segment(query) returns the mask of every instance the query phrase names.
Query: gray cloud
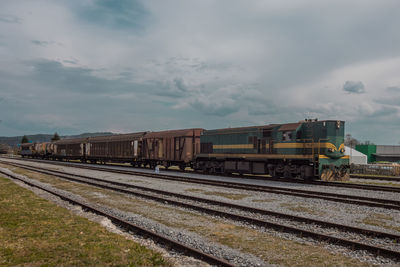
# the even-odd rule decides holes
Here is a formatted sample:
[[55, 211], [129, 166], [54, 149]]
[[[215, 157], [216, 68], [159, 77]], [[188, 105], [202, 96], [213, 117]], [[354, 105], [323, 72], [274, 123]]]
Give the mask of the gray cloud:
[[38, 40], [31, 40], [31, 44], [32, 43], [35, 45], [42, 46], [46, 46], [55, 42], [40, 41]]
[[7, 23], [20, 23], [21, 21], [22, 20], [18, 17], [13, 15], [1, 14], [0, 15], [0, 22]]
[[200, 112], [206, 115], [211, 115], [215, 116], [224, 117], [228, 115], [236, 112], [239, 111], [240, 107], [234, 103], [236, 102], [234, 101], [229, 99], [225, 99], [225, 101], [221, 103], [210, 102], [204, 101], [200, 99], [197, 99], [190, 105], [194, 108]]
[[145, 8], [141, 1], [137, 0], [93, 0], [93, 1], [82, 3], [79, 1], [74, 3], [80, 5], [77, 10], [75, 5], [74, 8], [79, 16], [79, 18], [86, 21], [97, 25], [101, 25], [112, 28], [116, 30], [126, 30], [141, 31], [146, 25], [146, 20], [148, 16], [148, 12]]
[[[1, 37], [0, 87], [1, 95], [7, 99], [0, 104], [0, 112], [4, 118], [0, 131], [9, 134], [46, 131], [59, 133], [116, 129], [120, 131], [149, 130], [194, 127], [212, 128], [295, 121], [309, 117], [344, 119], [355, 138], [359, 136], [377, 142], [394, 140], [384, 131], [399, 121], [399, 79], [393, 69], [400, 67], [400, 46], [398, 0], [364, 1], [362, 10], [356, 2], [340, 0], [327, 3], [307, 0], [291, 3], [284, 1], [277, 3], [228, 1], [170, 1], [120, 0], [57, 1], [41, 0], [47, 9], [41, 8], [28, 0], [2, 2], [2, 12], [21, 16], [0, 15]], [[379, 122], [379, 127], [370, 127], [372, 118]], [[343, 77], [354, 78], [343, 86]], [[356, 79], [362, 79], [361, 86]]]
[[64, 63], [73, 64], [74, 65], [78, 64], [78, 61], [76, 60], [63, 60]]
[[394, 86], [390, 87], [387, 87], [386, 89], [387, 91], [399, 93], [400, 91], [400, 87]]
[[[33, 67], [32, 78], [43, 85], [52, 87], [54, 91], [58, 89], [90, 94], [97, 93], [107, 93], [114, 94], [133, 90], [138, 88], [137, 86], [126, 81], [117, 79], [118, 80], [107, 79], [96, 76], [93, 69], [78, 67], [67, 67], [57, 61], [53, 61], [42, 59], [27, 62], [27, 65]], [[146, 85], [142, 86], [146, 88]]]
[[349, 93], [360, 94], [367, 92], [365, 90], [364, 84], [360, 81], [346, 81], [344, 85], [343, 86], [343, 90]]

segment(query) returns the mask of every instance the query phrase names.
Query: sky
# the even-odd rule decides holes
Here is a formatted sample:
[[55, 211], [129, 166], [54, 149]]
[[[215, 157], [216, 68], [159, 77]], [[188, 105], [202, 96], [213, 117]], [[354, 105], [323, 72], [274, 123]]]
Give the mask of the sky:
[[369, 141], [379, 144], [400, 144], [400, 1], [396, 0], [338, 0], [334, 1], [304, 0], [291, 1], [185, 0], [0, 0], [0, 136], [57, 132], [61, 135], [103, 131], [122, 133], [199, 127], [209, 129], [294, 122], [308, 118], [342, 120], [346, 122], [346, 132], [361, 141]]

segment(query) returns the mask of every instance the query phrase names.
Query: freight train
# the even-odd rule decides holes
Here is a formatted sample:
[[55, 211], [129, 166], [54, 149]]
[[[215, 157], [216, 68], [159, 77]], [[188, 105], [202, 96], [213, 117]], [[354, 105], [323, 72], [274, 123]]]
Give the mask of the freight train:
[[154, 132], [140, 132], [136, 133], [74, 139], [65, 139], [53, 142], [29, 144], [21, 144], [21, 157], [31, 157], [55, 160], [79, 160], [83, 162], [98, 163], [114, 162], [129, 163], [136, 167], [148, 167], [153, 168], [158, 165], [166, 167], [177, 166], [182, 170], [189, 167], [197, 171], [213, 173], [268, 174], [274, 177], [299, 177], [303, 179], [342, 180], [348, 178], [349, 164], [349, 157], [345, 155], [344, 138], [344, 121], [327, 120], [323, 121], [313, 120], [306, 120], [295, 123], [273, 124], [260, 126], [207, 130], [200, 128]]

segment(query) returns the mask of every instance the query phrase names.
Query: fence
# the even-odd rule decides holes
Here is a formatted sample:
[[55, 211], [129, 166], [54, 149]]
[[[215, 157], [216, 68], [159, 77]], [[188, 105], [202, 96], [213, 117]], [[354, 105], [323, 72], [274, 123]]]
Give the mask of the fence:
[[400, 164], [351, 164], [350, 171], [351, 174], [364, 174], [377, 175], [396, 176], [400, 176]]

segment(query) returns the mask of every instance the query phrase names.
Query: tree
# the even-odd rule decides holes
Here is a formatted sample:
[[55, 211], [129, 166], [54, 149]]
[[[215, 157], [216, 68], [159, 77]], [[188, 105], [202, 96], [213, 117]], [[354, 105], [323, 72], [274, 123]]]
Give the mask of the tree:
[[360, 144], [360, 143], [357, 139], [353, 138], [351, 134], [346, 134], [346, 136], [344, 142], [346, 146], [353, 148], [355, 148], [356, 145]]
[[21, 141], [22, 145], [24, 143], [29, 143], [29, 141], [26, 135], [24, 135]]
[[60, 138], [57, 132], [55, 132], [53, 138], [52, 136], [51, 141], [55, 141], [60, 140]]

